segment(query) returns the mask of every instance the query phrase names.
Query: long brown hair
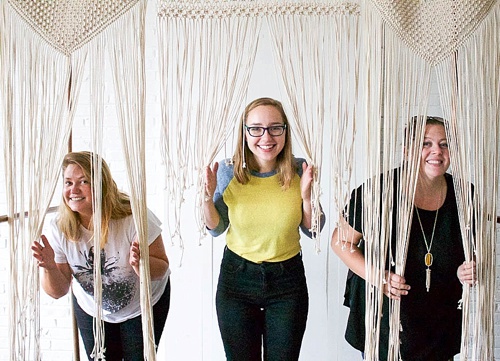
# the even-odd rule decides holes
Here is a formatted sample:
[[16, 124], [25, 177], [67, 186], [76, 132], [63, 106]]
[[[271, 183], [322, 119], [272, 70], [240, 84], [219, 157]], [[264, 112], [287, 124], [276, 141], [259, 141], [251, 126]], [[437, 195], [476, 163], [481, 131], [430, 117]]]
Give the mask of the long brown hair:
[[285, 190], [289, 187], [296, 172], [296, 166], [292, 152], [291, 135], [289, 132], [289, 123], [281, 102], [271, 98], [258, 98], [247, 105], [241, 117], [240, 124], [240, 129], [236, 149], [233, 157], [234, 167], [234, 174], [239, 183], [246, 184], [249, 180], [251, 171], [258, 171], [258, 166], [253, 153], [251, 152], [245, 139], [245, 127], [248, 115], [252, 110], [260, 106], [273, 106], [280, 112], [283, 122], [286, 126], [285, 135], [285, 142], [284, 147], [277, 157], [277, 172], [280, 185]]
[[[102, 189], [101, 208], [102, 213], [101, 226], [101, 247], [104, 247], [107, 241], [109, 221], [112, 219], [120, 219], [128, 216], [132, 214], [129, 196], [119, 190], [111, 175], [110, 169], [105, 161], [99, 156], [87, 151], [73, 152], [66, 154], [62, 163], [63, 179], [64, 181], [64, 172], [69, 165], [73, 164], [79, 166], [87, 179], [91, 182], [92, 176], [93, 162], [99, 160], [102, 162], [101, 173], [101, 185]], [[80, 231], [81, 220], [79, 214], [71, 210], [63, 197], [59, 209], [59, 213], [57, 223], [58, 227], [67, 239], [75, 242], [79, 240], [81, 236], [81, 229]], [[91, 219], [90, 229], [93, 230], [93, 225]]]

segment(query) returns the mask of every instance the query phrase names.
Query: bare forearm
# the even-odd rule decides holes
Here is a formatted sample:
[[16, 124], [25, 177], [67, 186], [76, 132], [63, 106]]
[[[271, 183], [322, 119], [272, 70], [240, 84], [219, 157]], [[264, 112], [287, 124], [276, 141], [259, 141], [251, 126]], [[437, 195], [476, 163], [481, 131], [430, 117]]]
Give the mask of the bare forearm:
[[339, 230], [337, 229], [333, 233], [331, 246], [336, 255], [338, 256], [347, 267], [360, 277], [372, 284], [376, 286], [379, 282], [379, 277], [384, 277], [384, 275], [380, 272], [385, 273], [385, 271], [375, 269], [377, 268], [372, 267], [372, 271], [369, 275], [367, 272], [364, 254], [359, 250], [358, 246], [346, 240], [340, 241], [338, 235]]
[[52, 297], [56, 299], [62, 297], [68, 293], [70, 288], [71, 280], [66, 277], [58, 268], [49, 269], [41, 268], [40, 271], [41, 283], [42, 287], [47, 294]]
[[205, 219], [205, 223], [207, 228], [209, 229], [213, 229], [217, 227], [220, 221], [220, 216], [212, 200], [210, 198], [209, 200], [203, 202], [203, 208]]
[[303, 200], [302, 211], [302, 218], [301, 225], [307, 229], [311, 229], [312, 219], [312, 206], [310, 200]]
[[[168, 259], [164, 259], [156, 257], [150, 255], [149, 259], [149, 263], [150, 273], [151, 280], [159, 280], [163, 278], [167, 271], [169, 266], [169, 262]], [[136, 265], [132, 266], [135, 272], [139, 277], [140, 275], [140, 269], [138, 265], [134, 266]]]
[[343, 240], [339, 236], [340, 232], [338, 228], [334, 232], [332, 238], [331, 246], [334, 252], [341, 260], [346, 266], [359, 276], [366, 280], [365, 260], [363, 254], [359, 251], [358, 247], [350, 242]]
[[168, 260], [158, 258], [154, 257], [150, 257], [150, 275], [152, 280], [159, 280], [163, 278], [168, 270], [169, 264]]

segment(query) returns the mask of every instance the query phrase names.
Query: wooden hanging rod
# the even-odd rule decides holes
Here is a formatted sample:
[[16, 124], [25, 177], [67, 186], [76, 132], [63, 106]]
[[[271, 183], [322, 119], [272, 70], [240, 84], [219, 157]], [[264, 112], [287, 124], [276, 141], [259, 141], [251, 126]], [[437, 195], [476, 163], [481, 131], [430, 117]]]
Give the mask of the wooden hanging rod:
[[[7, 215], [4, 215], [0, 216], [0, 223], [7, 222], [9, 218]], [[58, 210], [58, 206], [54, 206], [49, 208], [47, 212], [48, 213], [52, 213]], [[18, 213], [16, 213], [15, 216], [15, 218], [19, 218], [20, 214]], [[24, 215], [26, 217], [28, 217], [29, 212], [25, 212]]]

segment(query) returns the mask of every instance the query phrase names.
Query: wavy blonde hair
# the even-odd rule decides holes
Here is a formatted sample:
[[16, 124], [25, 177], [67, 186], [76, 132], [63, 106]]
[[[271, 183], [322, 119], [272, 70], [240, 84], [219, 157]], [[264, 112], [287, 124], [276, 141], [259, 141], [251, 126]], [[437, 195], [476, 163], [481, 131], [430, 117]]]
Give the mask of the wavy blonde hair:
[[[92, 178], [92, 172], [94, 159], [100, 159], [102, 162], [101, 173], [102, 195], [102, 207], [101, 234], [102, 234], [101, 247], [104, 247], [107, 241], [109, 221], [112, 219], [120, 219], [131, 215], [132, 211], [129, 196], [125, 193], [120, 191], [112, 177], [110, 170], [106, 162], [99, 156], [94, 156], [93, 152], [83, 151], [69, 153], [65, 156], [62, 164], [63, 178], [64, 181], [64, 172], [69, 165], [73, 164], [79, 166], [82, 170], [86, 178], [91, 182]], [[58, 227], [67, 239], [76, 242], [81, 238], [81, 220], [79, 214], [71, 210], [63, 196], [59, 209], [57, 223]], [[89, 229], [93, 230], [92, 219]]]
[[286, 126], [285, 133], [285, 142], [284, 147], [277, 157], [277, 173], [280, 185], [284, 190], [288, 189], [295, 174], [297, 165], [292, 152], [291, 135], [288, 133], [290, 129], [288, 119], [285, 113], [281, 102], [271, 98], [258, 98], [247, 105], [241, 117], [240, 126], [240, 130], [237, 143], [236, 150], [233, 157], [234, 167], [234, 174], [239, 183], [245, 184], [250, 180], [250, 171], [258, 171], [258, 165], [254, 155], [249, 148], [245, 136], [245, 127], [248, 115], [252, 110], [260, 106], [271, 106], [275, 108], [280, 112], [283, 122]]

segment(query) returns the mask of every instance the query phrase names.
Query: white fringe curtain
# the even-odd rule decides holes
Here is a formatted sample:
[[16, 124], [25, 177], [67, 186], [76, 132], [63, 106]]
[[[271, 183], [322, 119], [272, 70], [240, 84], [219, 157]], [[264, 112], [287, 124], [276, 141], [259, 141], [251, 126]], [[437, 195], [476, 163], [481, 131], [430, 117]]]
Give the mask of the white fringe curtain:
[[[418, 160], [418, 151], [424, 125], [422, 116], [415, 143], [404, 143], [404, 128], [412, 114], [426, 115], [431, 71], [437, 71], [444, 116], [451, 122], [447, 130], [455, 177], [466, 259], [476, 259], [479, 285], [473, 288], [465, 286], [462, 359], [492, 360], [495, 265], [495, 218], [498, 193], [499, 141], [499, 2], [479, 0], [469, 2], [362, 0], [359, 4], [319, 1], [159, 1], [158, 13], [163, 136], [162, 154], [167, 170], [167, 192], [175, 204], [176, 234], [179, 238], [180, 207], [186, 187], [201, 180], [197, 172], [214, 160], [240, 116], [253, 66], [262, 17], [269, 21], [295, 130], [309, 162], [318, 168], [312, 197], [319, 202], [324, 139], [330, 139], [334, 201], [339, 211], [347, 201], [353, 174], [359, 171], [368, 181], [365, 226], [368, 241], [365, 247], [368, 276], [372, 285], [367, 287], [366, 360], [377, 360], [379, 323], [386, 249], [397, 272], [403, 274]], [[29, 249], [32, 240], [39, 238], [46, 210], [55, 187], [70, 128], [87, 53], [92, 57], [92, 117], [93, 151], [100, 151], [102, 144], [102, 81], [105, 64], [104, 49], [109, 43], [117, 97], [118, 109], [132, 192], [132, 205], [141, 243], [141, 252], [146, 253], [145, 222], [144, 147], [144, 1], [102, 1], [96, 8], [89, 2], [65, 0], [56, 3], [7, 0], [0, 4], [0, 50], [1, 94], [10, 234], [9, 240], [11, 279], [10, 300], [10, 360], [39, 358], [38, 274]], [[391, 301], [391, 361], [399, 358], [399, 301]], [[396, 249], [389, 249], [394, 192], [398, 192], [398, 222], [395, 226], [399, 241]], [[141, 267], [142, 312], [148, 313], [149, 281], [146, 262]], [[409, 149], [399, 188], [393, 190], [390, 171], [403, 160], [403, 147]], [[144, 327], [147, 359], [154, 359], [150, 315]], [[353, 153], [359, 148], [368, 155], [365, 164], [353, 165]], [[114, 28], [94, 42], [90, 40], [127, 12]], [[329, 116], [335, 122], [331, 134], [322, 134]], [[102, 353], [101, 336], [96, 336], [96, 355]], [[475, 184], [474, 200], [468, 193], [469, 181]], [[198, 190], [197, 206], [204, 192]], [[380, 209], [379, 194], [384, 195]]]
[[[445, 117], [451, 122], [447, 133], [451, 148], [452, 170], [457, 182], [462, 234], [467, 259], [471, 260], [476, 251], [479, 285], [474, 290], [478, 294], [473, 310], [469, 301], [469, 287], [464, 287], [464, 310], [462, 359], [493, 359], [493, 290], [495, 263], [494, 239], [498, 170], [498, 49], [498, 37], [493, 29], [498, 29], [498, 8], [494, 11], [493, 2], [416, 1], [406, 2], [378, 1], [363, 1], [363, 32], [365, 36], [361, 52], [368, 61], [361, 64], [361, 77], [366, 83], [364, 99], [366, 103], [367, 122], [365, 131], [368, 160], [366, 165], [367, 177], [373, 180], [366, 189], [365, 197], [370, 200], [364, 223], [367, 233], [365, 249], [368, 277], [373, 285], [366, 289], [367, 306], [365, 358], [374, 361], [378, 358], [378, 333], [382, 302], [383, 270], [391, 232], [392, 194], [398, 191], [397, 247], [389, 251], [397, 273], [404, 274], [404, 268], [418, 161], [418, 146], [421, 142], [429, 94], [429, 82], [431, 71], [437, 68]], [[392, 177], [387, 173], [399, 160], [393, 156], [399, 154], [403, 158], [403, 129], [409, 118], [416, 113], [422, 115], [416, 131], [416, 144], [404, 143], [411, 157], [404, 162], [400, 189], [392, 189]], [[390, 320], [391, 330], [388, 360], [399, 360], [399, 301], [390, 301]], [[479, 182], [475, 193], [482, 192], [473, 202], [468, 191], [469, 182]], [[469, 314], [475, 315], [472, 328], [468, 327]], [[380, 190], [379, 173], [384, 176], [384, 186]], [[477, 27], [487, 15], [487, 24]], [[380, 209], [379, 194], [384, 195]], [[472, 343], [472, 352], [468, 347], [468, 342]]]
[[[381, 311], [383, 295], [380, 291], [384, 283], [385, 255], [389, 250], [390, 261], [398, 273], [404, 274], [405, 262], [420, 148], [428, 105], [431, 72], [438, 63], [449, 56], [487, 14], [488, 6], [483, 0], [468, 8], [466, 4], [449, 2], [415, 2], [393, 4], [389, 1], [361, 1], [361, 19], [356, 4], [319, 1], [283, 1], [242, 3], [242, 8], [249, 7], [266, 16], [271, 29], [277, 61], [289, 101], [294, 128], [308, 159], [318, 169], [313, 192], [314, 203], [318, 204], [321, 193], [318, 182], [321, 174], [323, 139], [325, 120], [328, 116], [338, 120], [329, 136], [333, 148], [331, 176], [335, 185], [334, 200], [339, 211], [347, 199], [353, 171], [360, 168], [364, 179], [369, 179], [365, 192], [367, 213], [364, 222], [367, 233], [366, 262], [371, 286], [367, 287], [366, 359], [377, 359]], [[191, 160], [195, 152], [188, 145], [193, 127], [187, 123], [194, 116], [201, 121], [201, 128], [209, 126], [199, 111], [203, 92], [197, 92], [195, 81], [201, 61], [193, 60], [195, 51], [203, 51], [192, 31], [183, 30], [189, 18], [194, 29], [205, 29], [203, 20], [209, 14], [221, 14], [219, 1], [209, 2], [208, 8], [195, 1], [179, 3], [164, 1], [159, 12], [160, 23], [167, 17], [172, 26], [161, 35], [160, 46], [176, 39], [173, 51], [168, 48], [160, 67], [171, 66], [162, 74], [163, 88], [178, 91], [162, 99], [165, 143], [164, 157], [168, 170], [169, 186], [179, 210], [187, 183], [186, 169], [192, 169]], [[391, 301], [391, 330], [389, 359], [399, 359], [399, 302]], [[422, 115], [416, 129], [415, 142], [411, 136], [405, 140], [404, 132], [409, 119], [416, 114]], [[368, 159], [361, 167], [352, 167], [355, 145], [361, 143]], [[393, 189], [391, 169], [402, 164], [401, 177], [398, 189]], [[468, 11], [469, 17], [460, 18], [452, 28], [446, 14]], [[394, 191], [398, 196], [398, 222], [392, 225]], [[395, 249], [388, 249], [393, 226], [399, 241]], [[225, 137], [204, 137], [218, 146]], [[442, 16], [437, 19], [433, 16], [436, 8], [445, 8]], [[248, 10], [237, 9], [233, 14], [237, 19]], [[478, 99], [475, 106], [479, 109], [486, 104]], [[200, 154], [206, 153], [204, 145], [199, 148]], [[454, 37], [439, 37], [443, 32]], [[470, 239], [465, 231], [464, 243]], [[234, 2], [223, 2], [229, 8]], [[210, 163], [196, 162], [200, 167]], [[378, 201], [382, 193], [382, 208]], [[445, 43], [434, 44], [435, 39]], [[219, 127], [226, 130], [227, 123]], [[209, 45], [206, 50], [210, 52], [213, 48]], [[496, 69], [493, 63], [488, 69]], [[175, 57], [182, 60], [175, 63]]]
[[39, 274], [30, 249], [32, 241], [40, 237], [46, 213], [59, 178], [61, 162], [65, 153], [75, 109], [74, 105], [78, 95], [83, 63], [80, 59], [68, 57], [55, 51], [32, 27], [36, 25], [26, 21], [29, 11], [20, 4], [4, 1], [0, 5], [0, 28], [1, 114], [3, 135], [7, 205], [9, 232], [8, 242], [10, 279], [8, 292], [9, 304], [7, 313], [10, 317], [8, 330], [9, 360], [40, 359]]
[[148, 230], [147, 223], [146, 161], [145, 148], [146, 119], [145, 106], [146, 102], [145, 83], [145, 21], [146, 1], [139, 1], [137, 5], [112, 25], [113, 34], [108, 37], [115, 90], [117, 97], [117, 106], [124, 156], [131, 193], [131, 204], [139, 241], [141, 257], [140, 268], [141, 296], [141, 309], [145, 360], [155, 360], [156, 356], [155, 343], [153, 329], [153, 315], [151, 305], [151, 283], [149, 261]]
[[197, 190], [197, 198], [196, 205], [198, 226], [202, 236], [206, 233], [201, 207], [204, 195], [203, 178], [204, 166], [211, 165], [238, 121], [243, 107], [256, 53], [262, 18], [259, 5], [249, 1], [166, 1], [161, 1], [158, 10], [159, 32], [161, 99], [162, 113], [162, 156], [166, 166], [167, 192], [175, 219], [174, 232], [173, 237], [179, 237], [181, 249], [183, 244], [180, 228], [180, 213], [185, 191], [195, 179]]
[[[9, 240], [11, 281], [9, 314], [11, 318], [9, 331], [11, 360], [40, 359], [39, 288], [38, 271], [32, 257], [30, 247], [32, 241], [40, 237], [43, 221], [58, 180], [62, 159], [65, 154], [87, 53], [91, 54], [91, 91], [93, 101], [91, 105], [92, 151], [100, 154], [102, 146], [103, 89], [106, 37], [100, 34], [121, 16], [113, 31], [106, 35], [112, 47], [112, 67], [115, 71], [115, 84], [117, 89], [118, 117], [120, 121], [130, 179], [132, 208], [141, 246], [141, 306], [144, 316], [145, 359], [154, 360], [155, 356], [149, 289], [149, 270], [147, 240], [146, 200], [144, 159], [144, 14], [146, 1], [102, 1], [95, 7], [93, 3], [74, 0], [54, 2], [30, 2], [10, 0], [0, 4], [0, 67], [2, 74], [2, 117], [4, 133], [5, 161], [10, 235]], [[95, 187], [95, 247], [100, 248], [100, 163], [96, 162], [93, 172], [93, 180]], [[99, 311], [95, 326], [96, 343], [94, 353], [98, 360], [102, 358], [104, 336]], [[95, 257], [96, 308], [101, 310], [100, 257]]]
[[[382, 292], [385, 279], [386, 257], [389, 253], [389, 261], [398, 274], [403, 274], [413, 206], [413, 198], [417, 176], [420, 148], [417, 144], [421, 144], [423, 125], [419, 125], [415, 142], [408, 136], [405, 143], [404, 131], [409, 120], [413, 114], [426, 114], [429, 91], [430, 66], [414, 54], [383, 21], [377, 12], [368, 1], [363, 3], [360, 31], [363, 35], [360, 54], [366, 61], [360, 61], [360, 88], [365, 91], [360, 96], [361, 105], [358, 111], [365, 115], [365, 121], [358, 127], [360, 134], [355, 141], [363, 145], [362, 152], [366, 154], [366, 163], [357, 166], [365, 172], [363, 227], [365, 234], [364, 241], [367, 285], [366, 289], [365, 342], [365, 360], [378, 360], [381, 315], [384, 296]], [[388, 360], [399, 360], [399, 301], [390, 301], [391, 334], [389, 340], [390, 346]], [[393, 181], [395, 174], [392, 169], [401, 166], [400, 182], [395, 190]], [[398, 241], [396, 249], [391, 249], [391, 239], [394, 228]], [[397, 211], [397, 223], [393, 224], [393, 213]], [[397, 194], [397, 210], [394, 201], [394, 194]], [[407, 157], [403, 155], [407, 149]]]
[[[461, 360], [492, 360], [494, 356], [494, 325], [496, 268], [495, 263], [495, 247], [498, 186], [500, 127], [498, 116], [500, 109], [500, 56], [499, 43], [500, 5], [495, 2], [488, 3], [484, 2], [483, 9], [490, 12], [458, 49], [436, 66], [445, 117], [451, 120], [449, 125], [450, 151], [454, 155], [451, 159], [455, 179], [466, 261], [476, 260], [478, 284], [474, 287], [464, 285], [463, 296], [463, 330]], [[469, 183], [474, 183], [475, 189], [473, 199], [470, 191]], [[467, 17], [465, 13], [458, 13], [459, 20]]]
[[[93, 221], [94, 230], [93, 239], [94, 255], [100, 255], [102, 235], [101, 227], [102, 211], [101, 203], [102, 195], [101, 173], [102, 167], [102, 159], [98, 156], [102, 155], [103, 134], [104, 98], [104, 87], [102, 82], [104, 71], [105, 58], [104, 53], [105, 46], [103, 37], [97, 37], [88, 47], [91, 68], [95, 70], [90, 74], [90, 95], [93, 100], [90, 105], [91, 149], [93, 153], [92, 159], [91, 180], [93, 187], [92, 197], [93, 207]], [[93, 321], [94, 343], [94, 347], [91, 355], [97, 360], [103, 360], [105, 349], [104, 345], [105, 339], [102, 306], [102, 268], [101, 257], [94, 257], [93, 271], [94, 285], [93, 289], [94, 295], [94, 311], [95, 317]]]
[[[319, 1], [288, 1], [274, 7], [267, 17], [270, 26], [274, 48], [278, 66], [288, 99], [292, 129], [305, 153], [308, 163], [315, 167], [311, 198], [313, 212], [311, 230], [314, 236], [316, 251], [320, 253], [320, 226], [321, 214], [320, 203], [321, 189], [320, 184], [324, 144], [331, 141], [343, 148], [339, 155], [331, 155], [336, 158], [349, 159], [350, 144], [346, 145], [344, 139], [333, 139], [325, 133], [325, 129], [330, 129], [331, 134], [342, 135], [348, 133], [355, 123], [355, 113], [353, 109], [353, 103], [346, 99], [348, 95], [356, 97], [357, 89], [356, 80], [348, 75], [344, 79], [340, 69], [345, 70], [349, 52], [355, 53], [358, 44], [357, 29], [359, 6], [353, 3], [335, 1], [329, 2]], [[331, 122], [330, 127], [325, 127], [325, 122], [334, 117], [340, 122]], [[332, 172], [337, 177], [345, 173], [335, 168]], [[346, 171], [348, 180], [350, 173]]]

